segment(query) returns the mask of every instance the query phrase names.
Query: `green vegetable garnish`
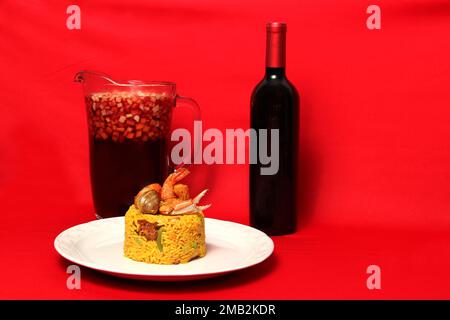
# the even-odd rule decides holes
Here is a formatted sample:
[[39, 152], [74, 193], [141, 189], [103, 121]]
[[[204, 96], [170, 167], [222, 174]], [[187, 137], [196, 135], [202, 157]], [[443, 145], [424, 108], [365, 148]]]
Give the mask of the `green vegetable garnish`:
[[192, 248], [197, 249], [198, 247], [198, 243], [194, 241], [192, 244]]
[[156, 243], [159, 250], [160, 251], [162, 252], [163, 251], [162, 238], [163, 228], [159, 228], [157, 232], [157, 236]]

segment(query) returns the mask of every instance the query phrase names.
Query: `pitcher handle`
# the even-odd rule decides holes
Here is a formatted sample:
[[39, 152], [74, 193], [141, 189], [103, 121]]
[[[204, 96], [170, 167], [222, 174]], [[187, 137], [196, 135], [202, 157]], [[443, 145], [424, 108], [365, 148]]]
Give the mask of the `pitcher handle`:
[[[194, 123], [194, 129], [196, 121], [201, 121], [201, 113], [199, 105], [194, 99], [180, 95], [176, 95], [176, 107], [178, 106], [178, 102], [182, 103], [179, 105], [185, 106], [191, 109], [193, 113]], [[202, 138], [200, 134], [197, 138], [195, 134], [192, 136], [194, 140], [194, 160], [201, 151]], [[192, 154], [190, 151], [188, 154], [183, 156], [182, 162], [176, 165], [175, 170], [180, 168], [191, 162], [186, 160], [190, 159]]]

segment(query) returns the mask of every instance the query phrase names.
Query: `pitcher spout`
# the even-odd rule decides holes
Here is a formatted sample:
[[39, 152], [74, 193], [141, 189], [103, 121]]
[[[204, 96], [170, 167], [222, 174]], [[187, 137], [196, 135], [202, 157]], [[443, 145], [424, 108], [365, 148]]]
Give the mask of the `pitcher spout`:
[[91, 80], [94, 81], [102, 81], [110, 84], [117, 85], [121, 85], [113, 80], [112, 80], [110, 76], [103, 73], [92, 71], [83, 70], [76, 73], [74, 79], [75, 82], [84, 83]]

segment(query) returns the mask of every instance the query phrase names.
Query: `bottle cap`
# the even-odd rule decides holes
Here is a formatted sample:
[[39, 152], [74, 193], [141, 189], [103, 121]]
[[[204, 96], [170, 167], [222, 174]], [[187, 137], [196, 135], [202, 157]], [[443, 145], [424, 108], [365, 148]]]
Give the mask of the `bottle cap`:
[[267, 22], [266, 28], [268, 32], [286, 32], [287, 28], [287, 24], [283, 22], [269, 22], [268, 24]]
[[285, 67], [286, 45], [286, 30], [287, 28], [286, 23], [280, 22], [271, 22], [266, 25], [267, 32], [266, 35], [266, 67], [275, 68], [281, 68]]

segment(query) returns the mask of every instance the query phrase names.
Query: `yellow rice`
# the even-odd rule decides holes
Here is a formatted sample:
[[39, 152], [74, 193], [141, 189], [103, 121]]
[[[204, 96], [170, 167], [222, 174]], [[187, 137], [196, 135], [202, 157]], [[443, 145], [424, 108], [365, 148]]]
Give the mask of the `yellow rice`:
[[[196, 214], [176, 215], [178, 216], [143, 214], [133, 205], [131, 205], [125, 216], [125, 231], [124, 252], [125, 256], [131, 259], [148, 263], [161, 264], [171, 264], [186, 263], [195, 258], [205, 256], [206, 252], [204, 221], [204, 217], [202, 213]], [[138, 220], [145, 220], [151, 223], [156, 223], [161, 230], [159, 244], [154, 240], [148, 240], [143, 236], [138, 234]]]

